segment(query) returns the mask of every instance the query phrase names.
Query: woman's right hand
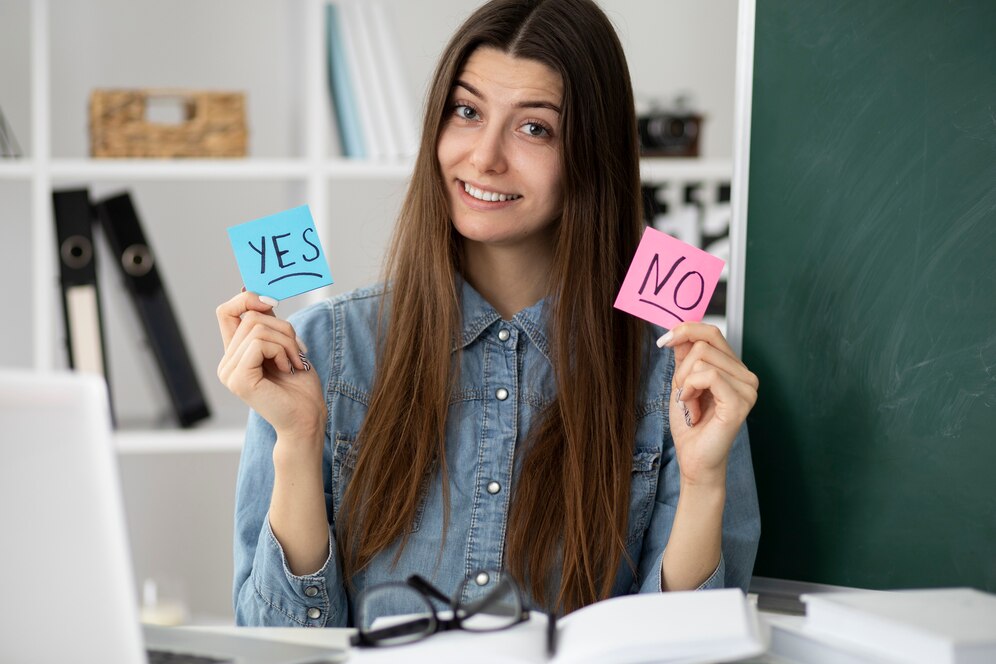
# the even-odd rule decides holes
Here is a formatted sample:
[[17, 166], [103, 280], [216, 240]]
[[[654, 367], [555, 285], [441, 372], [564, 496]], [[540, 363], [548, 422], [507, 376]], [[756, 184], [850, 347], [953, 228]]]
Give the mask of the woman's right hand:
[[275, 317], [271, 304], [263, 302], [255, 293], [243, 292], [217, 307], [216, 313], [225, 351], [217, 370], [218, 377], [225, 386], [272, 425], [279, 439], [313, 441], [324, 433], [326, 412], [319, 379], [304, 354], [307, 350], [298, 339], [292, 325]]

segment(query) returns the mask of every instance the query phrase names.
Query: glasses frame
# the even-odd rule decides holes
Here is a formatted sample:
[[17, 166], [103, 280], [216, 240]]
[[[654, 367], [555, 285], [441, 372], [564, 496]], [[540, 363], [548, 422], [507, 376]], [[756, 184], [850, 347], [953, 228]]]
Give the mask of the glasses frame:
[[[410, 634], [411, 628], [428, 619], [422, 617], [396, 624], [371, 630], [358, 627], [357, 632], [350, 637], [350, 644], [355, 647], [391, 647], [416, 643], [437, 633], [462, 629], [471, 632], [494, 632], [508, 629], [529, 619], [529, 611], [523, 608], [522, 594], [518, 585], [507, 575], [502, 576], [493, 589], [474, 603], [478, 610], [473, 613], [461, 615], [461, 598], [462, 592], [451, 598], [445, 594], [420, 575], [410, 575], [404, 582], [391, 582], [369, 587], [360, 596], [356, 606], [362, 606], [364, 596], [369, 592], [382, 590], [393, 587], [401, 589], [413, 589], [423, 596], [431, 612], [429, 628], [409, 641], [394, 643], [385, 643], [392, 638]], [[510, 589], [517, 602], [518, 612], [513, 622], [499, 627], [484, 629], [466, 628], [463, 623], [470, 617], [489, 606], [488, 598], [492, 598], [492, 602], [503, 596], [505, 589]], [[433, 599], [448, 605], [452, 613], [452, 618], [441, 618], [432, 602]]]

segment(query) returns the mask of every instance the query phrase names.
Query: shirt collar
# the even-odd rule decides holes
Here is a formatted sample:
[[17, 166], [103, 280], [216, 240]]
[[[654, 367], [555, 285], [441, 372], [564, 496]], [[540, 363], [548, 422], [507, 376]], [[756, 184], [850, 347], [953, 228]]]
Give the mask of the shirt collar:
[[[501, 321], [501, 315], [465, 279], [459, 278], [461, 285], [461, 309], [463, 320], [463, 326], [459, 342], [454, 350], [462, 349], [477, 339], [483, 332], [497, 321]], [[547, 297], [515, 314], [511, 322], [516, 323], [544, 355], [549, 359], [549, 347], [546, 334]]]

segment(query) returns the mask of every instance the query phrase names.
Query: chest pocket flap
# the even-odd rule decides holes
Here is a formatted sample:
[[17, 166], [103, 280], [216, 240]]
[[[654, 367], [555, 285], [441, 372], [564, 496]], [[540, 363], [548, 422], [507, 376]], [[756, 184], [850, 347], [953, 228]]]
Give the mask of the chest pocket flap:
[[[333, 507], [334, 519], [337, 519], [343, 496], [347, 486], [356, 468], [359, 450], [359, 446], [355, 442], [355, 436], [336, 432], [333, 450], [332, 485]], [[413, 522], [411, 532], [417, 532], [421, 524], [426, 504], [427, 482], [423, 482], [420, 488], [420, 495]]]

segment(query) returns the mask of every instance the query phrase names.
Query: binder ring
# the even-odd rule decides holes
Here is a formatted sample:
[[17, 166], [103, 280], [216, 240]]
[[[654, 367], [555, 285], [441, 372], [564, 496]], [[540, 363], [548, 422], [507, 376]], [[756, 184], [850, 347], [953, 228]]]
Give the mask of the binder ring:
[[79, 269], [84, 267], [89, 264], [93, 256], [93, 252], [92, 245], [89, 239], [81, 235], [74, 235], [65, 239], [61, 245], [60, 250], [60, 255], [63, 262], [66, 266], [75, 269]]
[[132, 244], [123, 251], [121, 258], [122, 267], [126, 273], [132, 276], [140, 277], [149, 273], [153, 267], [154, 263], [153, 257], [147, 246], [143, 244]]

